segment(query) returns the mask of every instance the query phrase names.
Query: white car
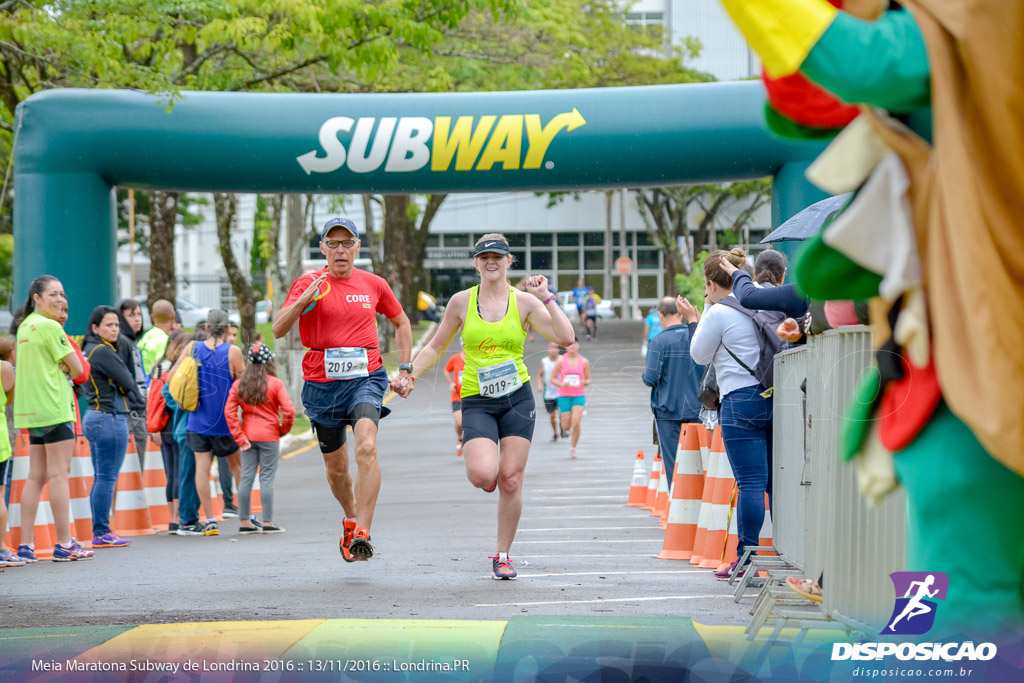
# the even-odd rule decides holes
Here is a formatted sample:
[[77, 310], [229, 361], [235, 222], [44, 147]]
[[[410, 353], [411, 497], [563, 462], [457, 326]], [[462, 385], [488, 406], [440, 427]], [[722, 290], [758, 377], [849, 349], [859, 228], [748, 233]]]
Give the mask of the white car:
[[[557, 294], [563, 310], [567, 317], [572, 321], [578, 321], [579, 317], [574, 297], [571, 290]], [[616, 318], [617, 316], [613, 307], [614, 301], [602, 299], [597, 305], [596, 310], [599, 318]]]
[[181, 297], [176, 297], [176, 309], [181, 317], [183, 327], [190, 328], [194, 328], [199, 323], [207, 319], [212, 308], [200, 306], [188, 300]]

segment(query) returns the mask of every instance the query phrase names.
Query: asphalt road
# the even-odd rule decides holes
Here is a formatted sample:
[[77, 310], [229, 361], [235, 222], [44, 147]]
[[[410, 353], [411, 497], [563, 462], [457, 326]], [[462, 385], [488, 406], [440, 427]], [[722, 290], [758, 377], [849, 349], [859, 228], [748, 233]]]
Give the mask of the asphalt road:
[[[550, 443], [550, 429], [539, 400], [538, 424], [524, 484], [524, 513], [511, 555], [520, 576], [515, 582], [491, 580], [489, 556], [495, 549], [497, 495], [476, 490], [466, 481], [462, 459], [455, 456], [448, 387], [439, 372], [421, 378], [411, 399], [389, 401], [394, 413], [380, 423], [379, 452], [383, 481], [372, 532], [379, 555], [369, 562], [346, 564], [336, 549], [343, 514], [325, 484], [322, 460], [315, 446], [283, 461], [278, 472], [275, 521], [287, 528], [287, 534], [237, 537], [237, 520], [223, 522], [220, 537], [180, 537], [164, 534], [137, 538], [130, 548], [98, 550], [94, 561], [66, 564], [48, 562], [2, 570], [8, 627], [319, 618], [504, 619], [520, 614], [643, 617], [688, 617], [705, 624], [746, 625], [751, 597], [736, 605], [726, 584], [684, 562], [654, 559], [664, 536], [648, 512], [624, 507], [637, 449], [644, 449], [649, 466], [652, 453], [648, 391], [639, 379], [643, 361], [631, 330], [584, 346], [581, 352], [591, 360], [594, 376], [577, 460], [569, 460], [567, 442]], [[531, 374], [538, 368], [546, 344], [540, 337], [526, 348]]]

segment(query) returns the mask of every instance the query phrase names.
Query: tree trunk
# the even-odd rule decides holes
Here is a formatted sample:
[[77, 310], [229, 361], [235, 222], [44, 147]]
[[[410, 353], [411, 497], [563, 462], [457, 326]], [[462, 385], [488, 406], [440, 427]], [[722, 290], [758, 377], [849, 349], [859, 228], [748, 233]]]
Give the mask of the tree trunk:
[[237, 196], [232, 193], [214, 193], [214, 201], [219, 249], [229, 282], [236, 299], [236, 306], [240, 315], [240, 326], [239, 333], [243, 348], [247, 347], [255, 337], [255, 312], [256, 294], [234, 256], [230, 241], [232, 228], [237, 210]]
[[384, 272], [380, 273], [391, 285], [399, 301], [412, 322], [419, 321], [419, 312], [417, 305], [418, 292], [426, 286], [426, 274], [423, 267], [430, 224], [447, 195], [443, 194], [427, 195], [427, 203], [421, 214], [409, 195], [384, 195], [385, 219], [384, 231], [385, 241]]
[[175, 226], [179, 205], [179, 194], [175, 192], [154, 192], [151, 197], [149, 217], [150, 229], [150, 274], [148, 286], [147, 307], [151, 310], [156, 300], [164, 299], [175, 305], [176, 300], [175, 241]]
[[[281, 281], [280, 290], [275, 289], [275, 308], [279, 310], [283, 305], [288, 292], [292, 284], [301, 274], [302, 254], [305, 248], [306, 233], [301, 195], [290, 194], [284, 197], [285, 229], [285, 252], [283, 260], [285, 267], [282, 273], [280, 265], [281, 260], [274, 260], [275, 269]], [[300, 360], [302, 349], [297, 323], [286, 335], [275, 342], [278, 376], [284, 383], [298, 410], [301, 403], [301, 395], [302, 377]], [[281, 211], [280, 201], [277, 209]], [[279, 285], [275, 282], [275, 288]]]

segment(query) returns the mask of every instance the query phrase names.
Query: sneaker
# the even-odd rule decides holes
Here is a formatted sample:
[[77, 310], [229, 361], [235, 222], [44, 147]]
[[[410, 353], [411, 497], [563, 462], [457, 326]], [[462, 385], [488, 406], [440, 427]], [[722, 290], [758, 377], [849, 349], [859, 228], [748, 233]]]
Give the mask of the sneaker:
[[232, 518], [238, 518], [239, 516], [238, 509], [233, 507], [225, 507], [222, 515], [225, 519]]
[[552, 437], [551, 442], [557, 442], [557, 441], [559, 437], [557, 433], [554, 433]]
[[576, 447], [571, 447], [569, 451], [569, 457], [572, 459], [577, 459]]
[[25, 544], [21, 544], [17, 550], [17, 556], [26, 563], [33, 563], [38, 561], [33, 548]]
[[240, 526], [238, 532], [239, 535], [249, 535], [262, 533], [262, 529], [255, 526]]
[[462, 445], [463, 445], [461, 441], [458, 441], [456, 447], [456, 456], [461, 456], [462, 454]]
[[219, 536], [219, 529], [217, 523], [213, 521], [205, 524], [205, 525], [201, 532], [201, 536]]
[[570, 435], [569, 431], [565, 430], [561, 430], [561, 438], [568, 438]]
[[496, 488], [497, 482], [497, 476], [495, 479], [489, 487], [484, 489], [483, 490], [488, 493], [494, 492]]
[[114, 548], [125, 547], [131, 544], [131, 540], [122, 538], [112, 532], [108, 532], [99, 536], [94, 536], [92, 543], [93, 548]]
[[177, 535], [182, 536], [201, 536], [204, 530], [204, 525], [198, 521], [193, 523], [180, 525], [177, 531]]
[[178, 530], [181, 526], [177, 523], [172, 522], [169, 523], [168, 532], [172, 535], [176, 535]]
[[58, 543], [55, 545], [52, 560], [55, 562], [65, 562], [72, 561], [89, 560], [94, 557], [94, 551], [82, 548], [74, 538], [68, 546], [64, 546]]
[[517, 574], [509, 560], [500, 561], [498, 556], [492, 556], [492, 578], [496, 580], [516, 580]]
[[353, 562], [356, 558], [352, 555], [350, 547], [357, 527], [356, 520], [343, 519], [343, 534], [339, 542], [339, 548], [345, 562]]
[[250, 523], [258, 529], [263, 531], [264, 526], [263, 522], [259, 520], [254, 518], [250, 518]]
[[267, 534], [281, 533], [285, 533], [285, 529], [276, 525], [277, 524], [270, 523], [262, 526], [262, 533]]
[[[719, 580], [729, 580], [732, 574], [737, 568], [739, 560], [735, 560], [729, 565], [723, 569], [714, 573], [715, 578]], [[736, 579], [742, 578], [746, 570], [745, 568], [736, 572], [735, 577]]]
[[0, 568], [5, 567], [11, 567], [22, 566], [26, 564], [25, 560], [21, 558], [12, 551], [5, 547], [0, 552]]
[[354, 536], [350, 544], [350, 551], [355, 561], [365, 561], [373, 557], [374, 552], [374, 548], [370, 543], [370, 536], [368, 530], [364, 527], [358, 527], [355, 531]]

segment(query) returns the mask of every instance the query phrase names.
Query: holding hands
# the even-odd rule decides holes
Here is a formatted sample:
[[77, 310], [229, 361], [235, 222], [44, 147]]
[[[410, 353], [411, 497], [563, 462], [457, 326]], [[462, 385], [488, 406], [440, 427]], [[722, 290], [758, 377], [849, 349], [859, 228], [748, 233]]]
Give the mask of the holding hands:
[[393, 392], [397, 394], [402, 398], [407, 398], [411, 393], [414, 388], [414, 381], [410, 374], [400, 372], [395, 378], [391, 380], [389, 387]]

